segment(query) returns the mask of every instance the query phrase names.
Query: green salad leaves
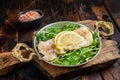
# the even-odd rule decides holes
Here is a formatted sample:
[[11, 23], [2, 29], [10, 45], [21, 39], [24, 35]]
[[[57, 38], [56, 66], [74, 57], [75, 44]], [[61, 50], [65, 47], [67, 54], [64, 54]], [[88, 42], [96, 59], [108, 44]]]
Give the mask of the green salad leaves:
[[93, 57], [95, 56], [99, 49], [99, 45], [98, 34], [95, 32], [93, 35], [93, 43], [89, 46], [75, 50], [72, 51], [65, 54], [58, 55], [58, 57], [56, 59], [52, 60], [53, 63], [67, 66], [72, 65], [76, 65], [87, 61]]
[[[76, 50], [70, 51], [64, 54], [59, 54], [57, 58], [51, 61], [52, 63], [60, 65], [69, 66], [75, 65], [86, 62], [87, 61], [94, 57], [97, 53], [99, 49], [100, 43], [99, 39], [98, 34], [99, 33], [95, 32], [93, 34], [93, 43], [89, 46], [82, 48]], [[81, 27], [78, 25], [74, 25], [68, 24], [66, 25], [65, 25], [61, 27], [50, 27], [46, 29], [45, 29], [40, 33], [36, 35], [38, 42], [41, 41], [46, 41], [55, 37], [59, 32], [64, 31], [72, 31], [77, 29]]]
[[53, 38], [59, 33], [63, 31], [72, 31], [77, 29], [81, 27], [80, 26], [76, 24], [77, 25], [70, 24], [65, 25], [60, 27], [57, 27], [55, 26], [44, 29], [42, 32], [36, 35], [37, 36], [37, 40], [38, 42], [41, 41], [46, 41]]

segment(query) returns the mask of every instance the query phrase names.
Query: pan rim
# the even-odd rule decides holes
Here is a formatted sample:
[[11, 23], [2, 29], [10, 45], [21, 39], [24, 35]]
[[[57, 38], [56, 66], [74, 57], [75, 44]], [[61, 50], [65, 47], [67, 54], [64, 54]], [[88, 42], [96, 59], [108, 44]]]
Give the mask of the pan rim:
[[[34, 36], [33, 43], [33, 45], [35, 52], [39, 58], [41, 60], [42, 60], [47, 63], [54, 66], [63, 67], [76, 67], [81, 66], [91, 61], [95, 58], [96, 58], [96, 57], [100, 52], [102, 45], [101, 37], [98, 35], [99, 40], [100, 44], [99, 45], [99, 49], [97, 53], [95, 54], [97, 55], [95, 55], [90, 59], [87, 61], [76, 65], [72, 65], [68, 66], [64, 65], [55, 64], [46, 60], [42, 58], [39, 52], [36, 47], [36, 43], [37, 39], [36, 41], [36, 36]], [[57, 24], [66, 23], [77, 24], [83, 27], [86, 27], [92, 31], [94, 32], [96, 32], [87, 26], [83, 24], [71, 21], [57, 21], [59, 22], [55, 22], [47, 25], [40, 29], [37, 33], [39, 33], [46, 28], [51, 27], [49, 26]]]

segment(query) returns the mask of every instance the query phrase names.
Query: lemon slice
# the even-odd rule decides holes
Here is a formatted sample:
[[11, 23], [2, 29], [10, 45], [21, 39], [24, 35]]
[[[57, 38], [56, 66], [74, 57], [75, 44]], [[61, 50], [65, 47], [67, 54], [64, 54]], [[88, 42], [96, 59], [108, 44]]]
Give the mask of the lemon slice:
[[56, 35], [55, 40], [54, 38], [56, 48], [58, 48], [56, 49], [62, 53], [66, 52], [63, 50], [73, 50], [73, 45], [75, 50], [76, 47], [77, 49], [77, 45], [82, 43], [84, 40], [84, 38], [75, 32], [73, 31], [64, 31]]

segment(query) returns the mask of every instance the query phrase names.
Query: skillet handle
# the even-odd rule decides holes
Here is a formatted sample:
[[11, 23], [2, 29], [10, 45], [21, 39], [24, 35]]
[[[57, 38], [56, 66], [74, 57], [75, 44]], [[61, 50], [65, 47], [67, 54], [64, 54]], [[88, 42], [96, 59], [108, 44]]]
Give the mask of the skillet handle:
[[[28, 62], [24, 63], [19, 60], [10, 53], [12, 52], [2, 52], [4, 53], [0, 53], [0, 76], [5, 75], [6, 74], [17, 70], [24, 66], [26, 63], [28, 63]], [[22, 54], [26, 54], [30, 52], [26, 50], [22, 50], [21, 52]]]

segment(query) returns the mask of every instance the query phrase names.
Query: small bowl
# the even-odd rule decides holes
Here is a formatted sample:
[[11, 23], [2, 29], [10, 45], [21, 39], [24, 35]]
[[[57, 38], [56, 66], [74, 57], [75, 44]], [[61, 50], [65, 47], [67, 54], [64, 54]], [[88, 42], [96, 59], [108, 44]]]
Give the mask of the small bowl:
[[[39, 27], [41, 23], [44, 16], [44, 12], [40, 10], [36, 9], [28, 9], [30, 10], [26, 10], [19, 12], [17, 17], [20, 25], [20, 27], [27, 29], [33, 29]], [[21, 21], [20, 19], [20, 15], [24, 14], [25, 13], [30, 11], [34, 11], [38, 12], [41, 16], [38, 18], [28, 21]]]

